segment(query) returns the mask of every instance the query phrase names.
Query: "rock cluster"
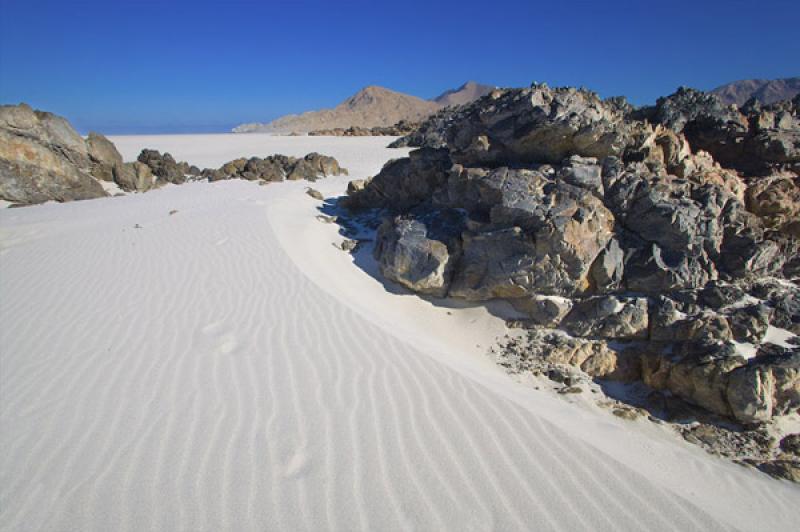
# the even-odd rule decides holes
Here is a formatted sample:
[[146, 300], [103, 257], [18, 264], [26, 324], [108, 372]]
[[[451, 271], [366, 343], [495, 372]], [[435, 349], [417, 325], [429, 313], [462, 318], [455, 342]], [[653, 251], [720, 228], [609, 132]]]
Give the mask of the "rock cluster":
[[107, 193], [101, 182], [115, 183], [121, 190], [143, 192], [165, 184], [182, 184], [188, 180], [207, 179], [212, 181], [237, 178], [267, 182], [304, 179], [313, 181], [321, 177], [348, 174], [334, 158], [316, 153], [299, 158], [276, 155], [263, 158], [238, 159], [227, 163], [218, 169], [200, 169], [185, 162], [178, 162], [168, 153], [162, 154], [156, 150], [144, 149], [134, 163], [125, 163], [113, 143], [100, 134], [90, 133], [86, 139], [80, 136], [64, 118], [48, 113], [34, 110], [24, 104], [14, 106], [0, 106], [0, 199], [19, 204], [34, 204], [52, 200], [67, 201], [104, 197]]
[[736, 169], [748, 174], [769, 175], [778, 167], [784, 165], [797, 172], [800, 168], [800, 124], [798, 114], [800, 107], [800, 94], [792, 99], [763, 106], [753, 98], [740, 107], [723, 105], [716, 95], [703, 93], [692, 89], [682, 88], [672, 95], [658, 100], [656, 106], [639, 111], [637, 115], [664, 125], [677, 133], [683, 133], [694, 150], [707, 150], [723, 167]]
[[321, 177], [340, 175], [347, 175], [347, 170], [341, 167], [335, 158], [315, 153], [311, 153], [302, 158], [298, 158], [282, 155], [276, 155], [263, 158], [256, 157], [236, 159], [225, 164], [217, 169], [205, 169], [199, 174], [210, 181], [215, 181], [231, 179], [261, 180], [267, 182], [277, 182], [287, 180], [302, 180], [315, 181]]
[[800, 407], [800, 355], [797, 350], [763, 342], [770, 326], [800, 335], [798, 235], [800, 99], [761, 107], [752, 102], [740, 109], [723, 106], [715, 97], [685, 88], [645, 109], [634, 109], [621, 98], [601, 99], [591, 91], [535, 85], [528, 89], [497, 90], [469, 105], [438, 114], [420, 127], [422, 149], [389, 163], [369, 182], [354, 183], [341, 203], [350, 210], [383, 209], [388, 215], [378, 231], [375, 252], [383, 276], [419, 293], [481, 301], [503, 297], [528, 316], [526, 326], [563, 329], [569, 335], [542, 340], [546, 348], [530, 356], [559, 357], [599, 378], [637, 379], [715, 413], [745, 423], [757, 423]]
[[308, 136], [403, 136], [411, 134], [417, 128], [419, 124], [402, 120], [391, 126], [377, 126], [369, 128], [363, 127], [353, 126], [346, 128], [318, 129], [309, 132]]
[[[491, 349], [497, 362], [513, 374], [522, 374], [547, 378], [535, 381], [537, 390], [542, 386], [563, 394], [582, 393], [585, 389], [593, 392], [589, 396], [599, 407], [606, 408], [615, 416], [632, 421], [644, 418], [671, 428], [687, 441], [700, 446], [712, 454], [729, 458], [743, 465], [756, 468], [778, 478], [800, 481], [800, 434], [786, 435], [779, 421], [737, 426], [719, 415], [699, 407], [672, 393], [663, 394], [640, 383], [643, 363], [638, 346], [613, 344], [597, 339], [574, 338], [560, 331], [533, 329], [522, 335], [506, 336], [504, 341]], [[603, 387], [591, 382], [592, 378], [603, 384], [612, 380], [624, 383], [612, 392], [613, 399], [602, 393]], [[711, 391], [714, 387], [705, 388], [701, 378], [693, 382], [698, 388]], [[692, 372], [683, 372], [683, 378]]]
[[92, 133], [84, 140], [64, 118], [46, 112], [36, 111], [24, 104], [14, 106], [8, 105], [0, 106], [0, 198], [12, 202], [26, 204], [52, 200], [65, 201], [103, 197], [107, 195], [100, 181], [115, 182], [124, 190], [140, 190], [148, 188], [152, 183], [138, 177], [136, 168], [132, 165], [123, 163], [122, 158], [112, 143], [100, 134]]

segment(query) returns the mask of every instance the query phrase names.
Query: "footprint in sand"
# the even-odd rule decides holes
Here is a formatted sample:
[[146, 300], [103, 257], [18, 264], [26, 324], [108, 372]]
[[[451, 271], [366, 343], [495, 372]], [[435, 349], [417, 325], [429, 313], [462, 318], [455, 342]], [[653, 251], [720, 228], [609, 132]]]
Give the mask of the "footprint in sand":
[[228, 355], [233, 353], [237, 351], [240, 344], [234, 334], [225, 334], [220, 338], [220, 342], [217, 349], [220, 354]]
[[212, 322], [208, 324], [201, 329], [202, 333], [208, 336], [212, 336], [219, 332], [222, 327], [222, 323], [218, 321]]
[[240, 342], [234, 333], [223, 333], [223, 324], [220, 320], [208, 324], [201, 329], [203, 335], [213, 338], [213, 352], [217, 354], [228, 355], [235, 353], [240, 348]]
[[291, 457], [287, 465], [284, 475], [287, 478], [298, 478], [304, 476], [310, 467], [311, 461], [305, 449], [298, 449]]

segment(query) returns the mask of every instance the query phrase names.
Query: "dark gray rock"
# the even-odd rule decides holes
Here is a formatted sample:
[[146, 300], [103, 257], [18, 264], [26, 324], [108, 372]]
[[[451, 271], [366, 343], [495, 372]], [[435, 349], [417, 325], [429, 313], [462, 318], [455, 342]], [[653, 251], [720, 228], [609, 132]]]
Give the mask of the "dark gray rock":
[[0, 199], [20, 204], [35, 204], [53, 200], [61, 202], [103, 197], [107, 195], [101, 185], [90, 176], [77, 170], [53, 171], [47, 170], [41, 166], [21, 163], [0, 158]]
[[397, 210], [408, 210], [429, 200], [435, 191], [445, 183], [451, 166], [451, 162], [445, 151], [425, 149], [412, 151], [408, 158], [396, 159], [386, 163], [380, 173], [372, 179], [366, 187], [349, 195], [341, 201], [341, 205], [351, 210], [388, 207]]
[[590, 271], [590, 279], [595, 292], [603, 293], [612, 292], [618, 289], [622, 282], [624, 275], [624, 263], [625, 255], [616, 238], [612, 238], [604, 250], [598, 256], [592, 265]]
[[382, 275], [386, 278], [403, 285], [416, 292], [440, 297], [446, 295], [451, 281], [453, 267], [460, 254], [460, 234], [463, 227], [463, 214], [456, 211], [430, 211], [418, 210], [407, 216], [399, 216], [385, 220], [378, 230], [374, 255], [379, 264]]
[[137, 158], [138, 162], [147, 165], [156, 177], [158, 182], [162, 184], [164, 183], [181, 184], [186, 182], [186, 174], [188, 170], [186, 163], [181, 164], [177, 163], [169, 153], [161, 154], [158, 150], [144, 149]]
[[711, 282], [702, 289], [699, 293], [699, 301], [704, 305], [712, 309], [718, 310], [726, 306], [736, 303], [745, 297], [745, 292], [741, 287], [734, 285], [716, 282]]
[[763, 339], [767, 331], [770, 321], [772, 310], [769, 306], [762, 304], [756, 304], [730, 310], [727, 314], [727, 319], [730, 325], [731, 331], [734, 339], [739, 342], [760, 343]]
[[569, 88], [551, 89], [545, 85], [537, 85], [527, 89], [499, 90], [465, 108], [461, 114], [453, 119], [446, 132], [446, 140], [454, 162], [469, 166], [494, 166], [525, 163], [558, 163], [573, 155], [601, 159], [608, 156], [623, 154], [632, 137], [645, 130], [643, 124], [625, 121], [625, 116], [630, 107], [621, 100], [602, 100], [593, 92]]
[[747, 423], [767, 421], [774, 415], [786, 413], [800, 406], [800, 349], [794, 349], [782, 355], [769, 357], [758, 357], [749, 364], [741, 367], [732, 372], [726, 394], [731, 410], [732, 416], [738, 420]]
[[677, 132], [685, 135], [693, 149], [707, 151], [726, 168], [733, 168], [751, 174], [764, 174], [779, 166], [791, 165], [800, 162], [800, 123], [798, 119], [798, 100], [781, 102], [768, 106], [745, 105], [741, 109], [723, 104], [716, 95], [704, 93], [691, 89], [681, 88], [674, 95], [659, 99], [655, 107], [642, 110], [640, 114]]
[[457, 271], [450, 291], [450, 295], [471, 300], [486, 300], [494, 298], [514, 298], [528, 296], [534, 294], [534, 268], [536, 252], [534, 240], [517, 227], [477, 233], [468, 231], [463, 234], [463, 258]]
[[562, 166], [559, 172], [558, 177], [567, 183], [578, 187], [587, 189], [601, 197], [603, 196], [604, 188], [602, 177], [602, 167], [597, 164], [597, 159], [577, 156], [572, 156], [562, 162]]
[[587, 299], [576, 303], [565, 319], [561, 322], [561, 326], [573, 335], [584, 337], [595, 337], [611, 339], [646, 339], [648, 335], [648, 301], [644, 298], [627, 298], [612, 296], [600, 296]]
[[522, 298], [512, 299], [511, 303], [515, 309], [528, 315], [534, 324], [542, 327], [553, 328], [559, 326], [564, 317], [568, 314], [573, 304], [571, 299], [555, 296], [533, 296], [528, 298]]
[[782, 438], [779, 445], [781, 450], [787, 453], [800, 457], [800, 434], [791, 434]]
[[788, 330], [796, 334], [800, 335], [800, 289], [790, 289], [786, 288], [777, 292], [771, 297], [771, 301], [774, 307], [774, 311], [771, 322], [774, 326]]

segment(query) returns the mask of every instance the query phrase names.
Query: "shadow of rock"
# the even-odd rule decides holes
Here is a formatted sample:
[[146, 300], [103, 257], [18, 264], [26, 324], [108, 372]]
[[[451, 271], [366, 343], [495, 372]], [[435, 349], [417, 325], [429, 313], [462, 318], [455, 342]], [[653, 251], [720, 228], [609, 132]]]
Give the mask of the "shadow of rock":
[[390, 214], [384, 209], [374, 209], [354, 214], [339, 205], [340, 196], [325, 199], [318, 208], [321, 221], [337, 224], [340, 235], [345, 239], [354, 240], [360, 244], [351, 253], [355, 265], [380, 283], [387, 292], [395, 295], [415, 297], [437, 307], [447, 309], [485, 308], [490, 314], [504, 320], [522, 319], [526, 316], [513, 308], [510, 303], [504, 300], [477, 301], [475, 302], [449, 297], [442, 298], [418, 294], [401, 285], [385, 279], [380, 272], [378, 264], [373, 255], [376, 233], [384, 218]]

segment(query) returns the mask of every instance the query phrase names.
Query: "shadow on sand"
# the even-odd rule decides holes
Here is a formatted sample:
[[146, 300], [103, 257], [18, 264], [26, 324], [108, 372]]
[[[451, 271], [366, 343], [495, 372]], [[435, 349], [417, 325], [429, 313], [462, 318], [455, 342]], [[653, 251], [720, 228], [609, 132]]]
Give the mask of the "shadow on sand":
[[415, 297], [439, 308], [450, 309], [484, 308], [492, 315], [504, 320], [520, 319], [527, 316], [517, 311], [506, 300], [493, 300], [481, 302], [475, 302], [449, 297], [442, 298], [418, 294], [399, 284], [385, 279], [381, 273], [377, 262], [373, 255], [376, 233], [384, 218], [390, 215], [387, 211], [374, 209], [358, 213], [351, 212], [338, 204], [340, 197], [332, 197], [324, 200], [318, 210], [320, 214], [319, 219], [324, 222], [337, 224], [340, 235], [345, 239], [357, 241], [358, 245], [351, 253], [355, 265], [380, 283], [387, 292], [400, 296]]

